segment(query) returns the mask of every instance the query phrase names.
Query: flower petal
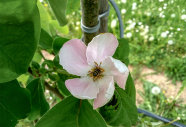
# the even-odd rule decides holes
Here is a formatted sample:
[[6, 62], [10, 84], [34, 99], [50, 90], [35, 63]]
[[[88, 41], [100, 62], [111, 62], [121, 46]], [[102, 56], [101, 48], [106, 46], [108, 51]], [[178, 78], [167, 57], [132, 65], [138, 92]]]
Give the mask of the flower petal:
[[87, 62], [86, 55], [86, 46], [81, 40], [77, 39], [73, 39], [67, 42], [66, 42], [60, 50], [59, 56], [60, 60], [60, 64], [62, 65], [64, 69], [68, 71], [69, 73], [80, 76], [86, 76], [88, 71], [91, 69]]
[[86, 53], [88, 63], [91, 65], [95, 62], [99, 63], [98, 64], [102, 61], [107, 57], [109, 56], [113, 56], [118, 45], [118, 42], [116, 38], [113, 34], [109, 33], [103, 33], [105, 34], [101, 34], [93, 38], [91, 42], [88, 45]]
[[104, 78], [103, 76], [103, 80], [102, 78], [100, 82], [99, 80], [99, 87], [100, 85], [99, 93], [97, 97], [94, 101], [93, 108], [96, 109], [103, 106], [108, 102], [109, 102], [112, 97], [114, 93], [115, 88], [114, 85], [114, 80], [112, 76], [105, 76]]
[[113, 75], [114, 77], [114, 79], [121, 88], [125, 89], [125, 85], [129, 74], [129, 71], [126, 65], [119, 60], [115, 59], [111, 57], [109, 57], [103, 61], [102, 66], [104, 68], [105, 72], [104, 74], [107, 75]]
[[82, 77], [84, 78], [80, 78], [70, 79], [65, 81], [65, 84], [67, 88], [71, 93], [71, 94], [77, 98], [82, 99], [92, 99], [96, 98], [99, 91], [99, 88], [94, 84], [92, 80], [87, 77]]

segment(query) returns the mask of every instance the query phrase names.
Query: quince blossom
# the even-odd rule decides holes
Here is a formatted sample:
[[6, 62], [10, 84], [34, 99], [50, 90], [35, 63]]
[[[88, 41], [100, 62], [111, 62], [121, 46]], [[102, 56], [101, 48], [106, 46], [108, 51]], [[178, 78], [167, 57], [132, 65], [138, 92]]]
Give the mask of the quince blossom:
[[126, 65], [120, 61], [112, 57], [116, 50], [118, 46], [118, 42], [115, 36], [110, 33], [104, 33], [106, 34], [101, 34], [93, 38], [91, 42], [86, 46], [82, 41], [78, 39], [74, 39], [70, 40], [64, 44], [60, 50], [59, 56], [60, 58], [60, 63], [66, 71], [72, 74], [80, 76], [82, 78], [69, 79], [64, 82], [67, 88], [71, 93], [74, 97], [81, 99], [94, 99], [93, 108], [95, 109], [101, 107], [110, 101], [114, 93], [115, 88], [114, 81], [118, 84], [119, 87], [125, 89], [126, 81], [128, 77], [129, 71]]

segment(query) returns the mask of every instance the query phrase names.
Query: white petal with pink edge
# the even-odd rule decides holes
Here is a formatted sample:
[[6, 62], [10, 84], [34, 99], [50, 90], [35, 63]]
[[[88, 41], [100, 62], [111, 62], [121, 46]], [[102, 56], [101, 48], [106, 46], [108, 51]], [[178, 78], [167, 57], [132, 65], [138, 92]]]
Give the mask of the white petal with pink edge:
[[61, 48], [59, 53], [60, 63], [63, 67], [68, 72], [75, 75], [82, 76], [86, 76], [88, 71], [90, 70], [90, 67], [87, 62], [86, 53], [86, 46], [81, 40], [77, 39], [72, 39], [64, 44], [62, 48]]
[[129, 71], [126, 65], [119, 60], [113, 58], [113, 57], [109, 57], [103, 61], [102, 66], [104, 69], [105, 70], [104, 75], [113, 75], [114, 77], [114, 79], [121, 88], [125, 89], [125, 85], [129, 74]]
[[102, 61], [109, 56], [113, 56], [114, 52], [115, 54], [116, 49], [118, 46], [118, 42], [116, 38], [113, 34], [109, 33], [103, 33], [105, 34], [101, 34], [93, 38], [91, 42], [88, 45], [86, 53], [88, 63], [91, 65], [95, 63], [93, 62], [97, 62], [98, 64]]
[[99, 86], [100, 86], [98, 95], [96, 99], [94, 99], [93, 108], [96, 109], [103, 106], [108, 102], [109, 102], [112, 97], [114, 93], [115, 88], [114, 84], [114, 80], [112, 76], [104, 76], [103, 79], [102, 78], [99, 82]]
[[84, 78], [80, 78], [70, 79], [65, 81], [65, 84], [67, 88], [70, 92], [71, 94], [77, 98], [82, 99], [94, 99], [96, 98], [99, 91], [99, 89], [90, 78], [86, 77], [82, 77]]

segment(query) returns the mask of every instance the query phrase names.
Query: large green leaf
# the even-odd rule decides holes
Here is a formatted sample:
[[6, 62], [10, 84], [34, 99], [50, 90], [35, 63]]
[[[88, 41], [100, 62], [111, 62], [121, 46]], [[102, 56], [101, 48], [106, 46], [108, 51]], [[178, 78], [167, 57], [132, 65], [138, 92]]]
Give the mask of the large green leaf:
[[49, 109], [49, 105], [45, 98], [44, 93], [44, 92], [40, 79], [38, 78], [39, 79], [35, 79], [30, 82], [27, 86], [27, 89], [30, 91], [31, 95], [31, 101], [32, 105], [31, 112], [29, 116], [29, 119], [33, 120], [39, 117], [40, 116], [41, 116]]
[[11, 127], [15, 126], [18, 121], [16, 120], [22, 119], [28, 116], [29, 113], [31, 109], [31, 103], [30, 94], [28, 90], [24, 88], [23, 87], [22, 89], [17, 81], [18, 80], [14, 80], [9, 82], [4, 83], [0, 83], [0, 127]]
[[4, 1], [0, 1], [0, 83], [10, 81], [16, 78], [20, 75], [26, 72], [32, 58], [36, 49], [40, 34], [40, 28], [39, 15], [35, 0], [31, 1], [19, 0], [7, 0], [9, 1], [2, 0]]
[[67, 23], [66, 14], [66, 10], [67, 0], [48, 0], [51, 7], [56, 17], [56, 18], [61, 26], [65, 25]]
[[87, 100], [79, 100], [71, 96], [67, 98], [59, 103], [46, 113], [36, 125], [35, 127], [106, 127], [106, 123], [105, 122], [101, 116], [97, 111], [93, 110], [93, 107], [89, 104]]
[[126, 64], [127, 66], [129, 63], [129, 58], [128, 60], [129, 52], [129, 45], [127, 40], [123, 38], [122, 39], [118, 39], [119, 45], [114, 55], [114, 58], [116, 58], [120, 60]]
[[118, 87], [116, 87], [115, 94], [111, 102], [110, 102], [105, 106], [101, 108], [100, 107], [100, 112], [105, 119], [109, 125], [114, 126], [121, 126], [130, 127], [137, 122], [137, 109], [135, 104], [131, 99], [126, 93], [124, 90]]
[[27, 1], [23, 0], [1, 0], [0, 3], [0, 23], [4, 23], [3, 24], [8, 22], [9, 23], [18, 23], [18, 22], [20, 23], [25, 21], [26, 20], [30, 19], [30, 18], [32, 15], [36, 7], [36, 0]]

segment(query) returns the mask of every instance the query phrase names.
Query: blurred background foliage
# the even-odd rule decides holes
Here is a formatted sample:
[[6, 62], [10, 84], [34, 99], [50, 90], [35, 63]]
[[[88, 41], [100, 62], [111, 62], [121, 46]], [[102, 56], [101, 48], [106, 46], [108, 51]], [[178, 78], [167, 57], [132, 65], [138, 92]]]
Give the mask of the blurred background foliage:
[[[125, 29], [124, 33], [124, 37], [129, 40], [130, 50], [129, 61], [130, 59], [130, 64], [135, 70], [132, 74], [135, 79], [141, 79], [143, 87], [143, 91], [139, 92], [140, 96], [143, 98], [143, 102], [139, 104], [139, 107], [155, 113], [155, 114], [170, 118], [173, 120], [182, 122], [182, 123], [186, 124], [186, 106], [183, 102], [179, 97], [183, 92], [186, 85], [186, 37], [185, 39], [186, 31], [186, 4], [185, 0], [120, 0], [116, 0], [121, 12]], [[82, 38], [82, 32], [80, 26], [81, 15], [80, 4], [80, 0], [68, 0], [67, 4], [66, 11], [67, 24], [61, 27], [52, 12], [48, 2], [44, 0], [41, 0], [37, 2], [39, 7], [41, 18], [41, 23], [43, 30], [49, 33], [52, 37], [51, 42], [55, 37], [60, 36], [70, 39], [75, 38]], [[164, 74], [175, 84], [179, 81], [182, 85], [175, 97], [170, 98], [165, 96], [164, 92], [155, 84], [151, 82], [144, 80], [138, 73], [142, 66], [153, 68], [157, 73], [160, 72]], [[139, 121], [136, 127], [151, 127], [170, 126], [163, 123], [159, 121], [146, 117], [139, 115]], [[119, 39], [119, 26], [117, 17], [115, 12], [111, 6], [111, 8], [108, 23], [109, 32], [114, 33]], [[32, 123], [26, 120], [19, 122], [18, 127], [29, 127], [33, 126], [34, 122]], [[51, 106], [56, 100], [53, 95], [46, 91], [47, 99], [50, 103]], [[36, 53], [34, 58], [35, 62], [41, 60], [40, 54]], [[154, 94], [152, 90], [156, 85], [160, 90], [158, 93]], [[28, 77], [27, 76], [23, 76], [19, 78], [24, 82]], [[47, 51], [50, 53], [50, 50]]]

